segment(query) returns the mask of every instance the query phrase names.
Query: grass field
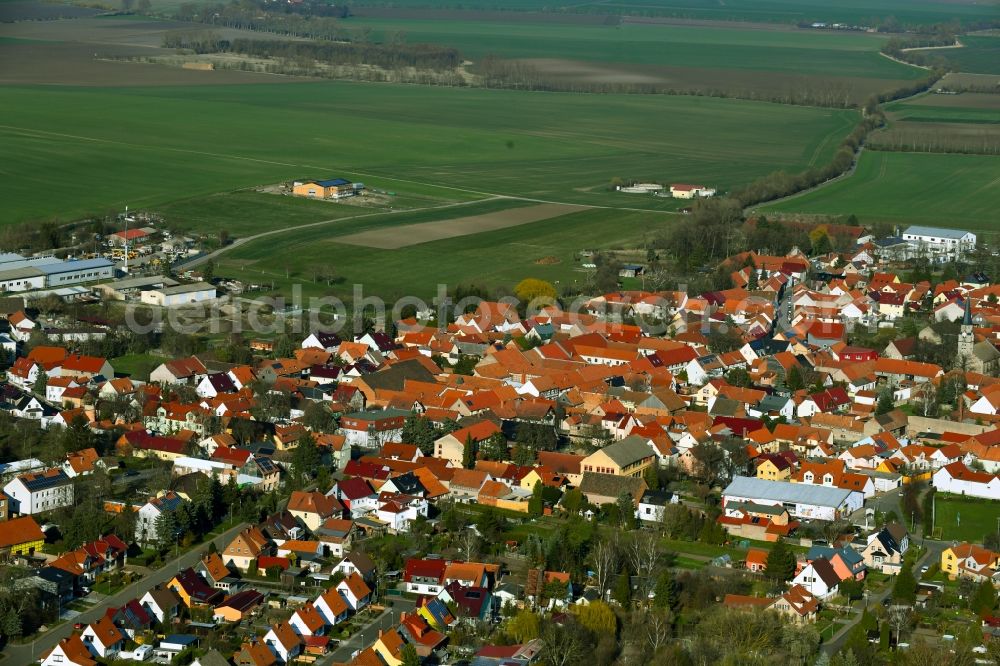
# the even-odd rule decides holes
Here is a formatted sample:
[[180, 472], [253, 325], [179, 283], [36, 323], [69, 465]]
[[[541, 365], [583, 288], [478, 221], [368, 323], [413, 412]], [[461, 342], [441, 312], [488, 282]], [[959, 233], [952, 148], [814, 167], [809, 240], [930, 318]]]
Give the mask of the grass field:
[[477, 200], [483, 197], [457, 191], [401, 184], [415, 192], [398, 189], [390, 178], [367, 182], [369, 187], [377, 187], [381, 190], [392, 189], [394, 196], [381, 196], [370, 192], [363, 196], [336, 202], [312, 200], [251, 190], [242, 190], [184, 199], [155, 208], [172, 224], [189, 231], [211, 234], [224, 229], [237, 236], [247, 236], [280, 227], [290, 228], [307, 224], [393, 210], [402, 211]]
[[371, 27], [376, 41], [394, 33], [403, 33], [407, 42], [444, 44], [458, 48], [464, 56], [477, 60], [489, 54], [507, 58], [558, 58], [613, 63], [656, 64], [682, 67], [789, 72], [802, 75], [899, 79], [915, 79], [925, 75], [921, 70], [891, 61], [877, 54], [885, 38], [861, 33], [844, 33], [798, 30], [764, 30], [749, 28], [625, 23], [621, 25], [581, 25], [490, 21], [350, 18], [344, 22], [349, 27]]
[[[427, 299], [434, 295], [437, 284], [453, 285], [475, 283], [491, 286], [515, 283], [528, 276], [563, 284], [586, 280], [587, 275], [573, 255], [580, 250], [592, 248], [622, 248], [642, 242], [645, 237], [675, 222], [675, 217], [656, 213], [595, 209], [488, 232], [420, 244], [392, 250], [353, 246], [339, 243], [337, 237], [362, 229], [383, 228], [492, 212], [524, 202], [492, 201], [439, 211], [426, 211], [365, 219], [364, 225], [332, 223], [319, 233], [314, 229], [292, 230], [285, 234], [251, 242], [220, 257], [215, 273], [258, 283], [274, 283], [276, 291], [288, 294], [292, 284], [301, 284], [306, 296], [325, 295], [350, 296], [355, 283], [363, 286], [364, 293], [390, 299], [411, 295]], [[310, 281], [310, 265], [329, 264], [341, 280], [331, 287]]]
[[982, 543], [985, 535], [998, 530], [997, 519], [1000, 514], [1000, 502], [937, 493], [935, 501], [936, 507], [936, 526], [942, 528], [942, 539], [947, 541], [956, 540]]
[[955, 95], [926, 94], [887, 106], [888, 127], [873, 134], [868, 144], [875, 149], [929, 152], [949, 152], [1000, 155], [1000, 94], [963, 93]]
[[[880, 17], [894, 17], [903, 23], [928, 24], [951, 21], [972, 22], [995, 18], [995, 7], [989, 3], [979, 3], [972, 0], [874, 0], [845, 0], [835, 3], [824, 0], [705, 0], [592, 0], [588, 2], [554, 5], [544, 0], [437, 0], [434, 7], [458, 7], [468, 9], [493, 9], [535, 11], [544, 9], [590, 13], [625, 13], [650, 16], [666, 16], [723, 21], [753, 21], [791, 23], [817, 21], [866, 24]], [[428, 6], [428, 0], [394, 0], [391, 6], [399, 8], [423, 8]], [[353, 5], [385, 5], [384, 0], [361, 0]]]
[[145, 353], [143, 354], [131, 354], [114, 358], [109, 361], [117, 374], [124, 374], [141, 381], [148, 381], [150, 372], [168, 359], [151, 354]]
[[[658, 96], [584, 95], [339, 83], [282, 84], [118, 89], [14, 87], [0, 88], [0, 141], [4, 146], [4, 203], [0, 223], [51, 217], [71, 219], [93, 212], [165, 205], [170, 202], [290, 179], [340, 175], [371, 183], [390, 179], [418, 195], [426, 184], [437, 186], [433, 195], [466, 198], [493, 193], [573, 203], [661, 209], [677, 208], [675, 202], [610, 193], [607, 182], [616, 176], [663, 181], [702, 181], [725, 190], [776, 169], [794, 170], [826, 161], [857, 118], [854, 112], [719, 99]], [[241, 234], [239, 217], [225, 223], [234, 235]]]
[[945, 95], [927, 94], [904, 102], [888, 105], [886, 109], [894, 120], [913, 122], [994, 124], [1000, 124], [1000, 95], [976, 93], [964, 93], [957, 95]]
[[1000, 204], [1000, 161], [996, 157], [976, 155], [864, 151], [854, 174], [817, 190], [770, 205], [761, 206], [760, 210], [823, 215], [856, 215], [863, 224], [881, 220], [903, 225], [920, 224], [952, 227], [983, 231], [996, 231], [996, 212]]

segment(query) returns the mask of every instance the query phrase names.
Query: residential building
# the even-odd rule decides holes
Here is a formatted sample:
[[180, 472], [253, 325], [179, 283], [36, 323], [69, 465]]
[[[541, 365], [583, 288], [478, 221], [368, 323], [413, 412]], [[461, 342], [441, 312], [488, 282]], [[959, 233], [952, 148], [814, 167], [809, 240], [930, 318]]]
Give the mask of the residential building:
[[947, 547], [941, 554], [940, 568], [950, 579], [965, 578], [973, 580], [977, 582], [988, 579], [992, 579], [1000, 570], [1000, 553], [992, 551], [975, 544], [964, 542]]
[[81, 639], [84, 644], [93, 655], [106, 659], [113, 659], [123, 648], [125, 644], [125, 637], [108, 616], [104, 615], [99, 620], [88, 625], [81, 634]]
[[74, 500], [74, 491], [71, 478], [60, 468], [52, 468], [44, 471], [20, 475], [5, 485], [2, 491], [11, 499], [11, 507], [16, 514], [27, 515], [41, 513], [63, 507], [72, 505]]
[[41, 550], [46, 537], [32, 516], [24, 516], [0, 523], [0, 554], [29, 555]]
[[962, 461], [957, 461], [941, 468], [933, 474], [932, 483], [937, 491], [993, 500], [1000, 500], [1000, 475], [971, 470]]
[[584, 474], [591, 472], [602, 474], [640, 478], [644, 475], [646, 469], [654, 464], [655, 454], [647, 439], [636, 435], [632, 435], [597, 450], [581, 462], [581, 468]]
[[867, 546], [861, 551], [866, 567], [888, 574], [897, 574], [901, 568], [903, 557], [909, 546], [909, 539], [905, 527], [898, 523], [891, 523], [867, 538]]

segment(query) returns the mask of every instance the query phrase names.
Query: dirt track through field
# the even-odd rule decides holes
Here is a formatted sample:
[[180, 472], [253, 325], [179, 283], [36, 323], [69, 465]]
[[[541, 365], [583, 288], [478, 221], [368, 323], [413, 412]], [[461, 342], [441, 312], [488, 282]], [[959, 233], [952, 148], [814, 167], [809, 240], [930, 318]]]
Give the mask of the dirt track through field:
[[371, 230], [336, 238], [335, 242], [346, 244], [382, 249], [397, 249], [423, 243], [462, 236], [482, 233], [539, 221], [583, 210], [588, 207], [562, 204], [541, 204], [518, 208], [473, 216]]

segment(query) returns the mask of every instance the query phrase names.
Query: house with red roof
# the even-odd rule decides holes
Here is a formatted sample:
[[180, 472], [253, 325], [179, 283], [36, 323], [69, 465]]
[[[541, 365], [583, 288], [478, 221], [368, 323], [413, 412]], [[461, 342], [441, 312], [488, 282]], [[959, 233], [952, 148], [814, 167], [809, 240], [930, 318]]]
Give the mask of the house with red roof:
[[445, 572], [448, 566], [448, 562], [442, 559], [408, 559], [405, 565], [403, 579], [406, 587], [406, 591], [411, 593], [436, 596], [443, 588]]
[[327, 494], [339, 500], [350, 513], [352, 518], [358, 518], [374, 510], [377, 506], [378, 495], [367, 481], [359, 477], [351, 477], [339, 480]]
[[1000, 475], [972, 470], [961, 461], [957, 461], [939, 469], [933, 474], [932, 483], [939, 492], [954, 493], [952, 494], [996, 500], [1000, 500]]
[[475, 446], [501, 431], [500, 427], [495, 422], [484, 420], [458, 430], [435, 440], [434, 447], [434, 456], [449, 461], [454, 467], [461, 467], [466, 443], [470, 440]]

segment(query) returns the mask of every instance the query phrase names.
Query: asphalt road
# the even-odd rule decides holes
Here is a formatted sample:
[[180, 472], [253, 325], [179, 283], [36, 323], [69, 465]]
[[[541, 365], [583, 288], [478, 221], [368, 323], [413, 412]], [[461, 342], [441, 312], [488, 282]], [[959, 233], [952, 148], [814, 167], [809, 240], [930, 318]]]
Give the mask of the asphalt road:
[[[922, 566], [930, 566], [936, 562], [940, 562], [941, 553], [950, 545], [948, 542], [927, 540], [917, 542], [928, 549], [924, 554], [914, 565], [914, 576], [920, 581], [920, 570]], [[850, 631], [861, 619], [864, 606], [861, 606], [853, 615], [851, 621], [843, 626], [830, 640], [823, 644], [821, 649], [832, 657], [842, 648]], [[867, 596], [867, 607], [878, 607], [891, 593], [892, 586], [890, 582], [886, 589], [876, 595]]]
[[[52, 648], [62, 639], [68, 637], [73, 631], [74, 623], [90, 623], [100, 618], [108, 607], [119, 607], [134, 598], [140, 597], [149, 590], [168, 581], [179, 571], [197, 563], [201, 553], [208, 549], [208, 541], [193, 547], [176, 558], [165, 563], [163, 567], [154, 571], [138, 582], [128, 586], [114, 595], [107, 597], [72, 620], [66, 622], [38, 637], [30, 643], [19, 645], [10, 644], [2, 651], [7, 664], [29, 664], [39, 659], [40, 655]], [[248, 523], [241, 523], [221, 534], [213, 540], [220, 552], [238, 532], [247, 527]]]
[[412, 600], [401, 598], [391, 600], [393, 605], [374, 618], [363, 628], [344, 641], [333, 652], [315, 663], [319, 666], [329, 666], [335, 663], [345, 663], [349, 661], [354, 653], [371, 645], [378, 638], [380, 630], [387, 630], [397, 625], [402, 612], [410, 613], [415, 608], [415, 604]]

